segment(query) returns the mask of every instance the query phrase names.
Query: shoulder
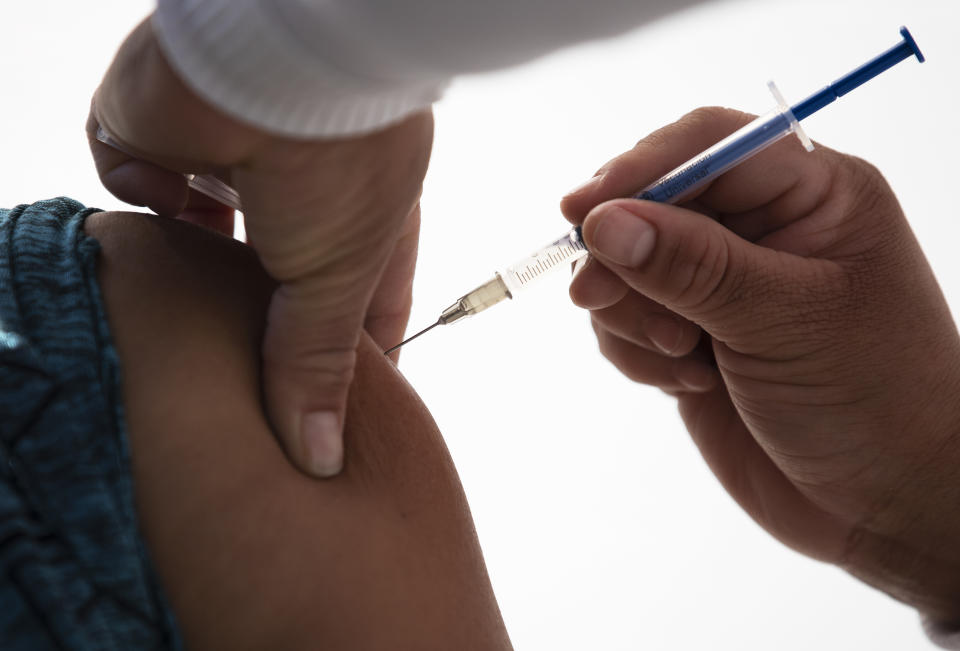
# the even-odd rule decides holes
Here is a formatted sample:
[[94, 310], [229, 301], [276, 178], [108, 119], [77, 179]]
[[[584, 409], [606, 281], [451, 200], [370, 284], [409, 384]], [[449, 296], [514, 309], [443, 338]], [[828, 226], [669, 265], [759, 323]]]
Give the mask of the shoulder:
[[493, 595], [459, 481], [442, 439], [425, 407], [395, 368], [366, 336], [362, 339], [347, 414], [345, 471], [333, 480], [313, 480], [295, 470], [272, 435], [262, 407], [259, 378], [260, 340], [272, 286], [252, 250], [243, 244], [183, 222], [130, 213], [105, 213], [89, 216], [85, 230], [102, 244], [99, 275], [110, 325], [123, 368], [123, 388], [132, 453], [137, 505], [145, 538], [189, 645], [196, 648], [506, 648], [509, 644]]

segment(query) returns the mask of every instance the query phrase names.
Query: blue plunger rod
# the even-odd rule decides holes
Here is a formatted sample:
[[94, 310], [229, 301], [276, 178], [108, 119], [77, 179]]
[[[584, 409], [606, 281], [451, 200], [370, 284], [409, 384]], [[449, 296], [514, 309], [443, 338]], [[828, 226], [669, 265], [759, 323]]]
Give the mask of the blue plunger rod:
[[791, 109], [796, 119], [800, 121], [905, 59], [915, 54], [919, 62], [924, 62], [924, 57], [910, 33], [906, 27], [901, 27], [900, 31], [903, 41], [852, 71], [821, 90], [794, 105]]

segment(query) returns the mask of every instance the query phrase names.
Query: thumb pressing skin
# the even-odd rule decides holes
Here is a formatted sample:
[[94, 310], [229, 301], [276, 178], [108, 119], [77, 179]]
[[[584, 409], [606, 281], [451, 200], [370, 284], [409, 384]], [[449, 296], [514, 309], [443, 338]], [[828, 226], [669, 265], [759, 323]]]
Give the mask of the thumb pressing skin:
[[[322, 283], [308, 279], [279, 286], [273, 296], [268, 311], [267, 326], [263, 343], [264, 387], [271, 418], [292, 460], [310, 475], [328, 478], [340, 472], [344, 457], [342, 433], [346, 399], [352, 379], [364, 297], [351, 297], [357, 304], [355, 314], [338, 314], [332, 321], [329, 313], [323, 314], [325, 306], [312, 299], [309, 285]], [[337, 288], [328, 285], [316, 291], [337, 292]]]
[[[279, 283], [269, 305], [262, 349], [262, 382], [269, 418], [291, 460], [309, 475], [328, 478], [340, 472], [344, 463], [343, 431], [346, 401], [353, 378], [358, 340], [386, 267], [395, 252], [404, 225], [418, 199], [432, 140], [432, 115], [421, 112], [383, 130], [363, 136], [335, 141], [289, 141], [280, 139], [261, 148], [252, 164], [230, 171], [245, 208], [247, 231], [265, 269]], [[384, 301], [379, 297], [372, 316], [382, 315]]]
[[748, 349], [768, 345], [761, 334], [768, 325], [783, 322], [793, 308], [786, 298], [815, 284], [818, 262], [756, 245], [741, 238], [709, 217], [676, 206], [631, 199], [618, 199], [601, 204], [590, 211], [583, 225], [584, 239], [590, 252], [633, 289], [699, 325], [717, 339], [742, 352], [759, 352]]
[[[343, 429], [347, 396], [353, 379], [357, 345], [366, 312], [399, 228], [394, 219], [376, 219], [359, 233], [348, 226], [338, 233], [329, 221], [313, 218], [312, 206], [321, 201], [308, 202], [300, 212], [293, 208], [270, 215], [261, 210], [258, 193], [248, 192], [250, 213], [261, 217], [248, 223], [262, 262], [274, 278], [281, 281], [271, 298], [262, 348], [262, 381], [269, 417], [291, 460], [307, 474], [317, 477], [332, 477], [342, 470], [344, 459]], [[363, 215], [372, 213], [364, 202], [356, 201], [355, 212], [342, 207], [334, 214], [353, 218], [357, 223]], [[251, 180], [242, 186], [248, 190], [260, 187]], [[409, 205], [411, 197], [403, 197], [396, 204]], [[387, 233], [374, 233], [377, 228]]]

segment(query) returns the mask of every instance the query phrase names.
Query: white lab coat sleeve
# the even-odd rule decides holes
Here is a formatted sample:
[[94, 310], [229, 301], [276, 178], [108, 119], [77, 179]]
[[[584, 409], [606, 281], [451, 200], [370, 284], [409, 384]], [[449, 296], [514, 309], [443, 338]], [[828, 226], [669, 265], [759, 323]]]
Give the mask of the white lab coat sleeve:
[[334, 137], [373, 131], [433, 104], [455, 75], [496, 69], [527, 61], [569, 44], [623, 33], [645, 22], [704, 0], [159, 0], [151, 23], [163, 52], [174, 70], [197, 94], [234, 117], [273, 132], [299, 137]]

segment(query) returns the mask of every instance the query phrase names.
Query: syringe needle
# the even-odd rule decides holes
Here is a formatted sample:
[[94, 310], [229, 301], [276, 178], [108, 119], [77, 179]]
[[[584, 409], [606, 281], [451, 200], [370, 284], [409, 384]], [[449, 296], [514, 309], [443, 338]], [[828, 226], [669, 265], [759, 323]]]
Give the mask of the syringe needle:
[[494, 278], [461, 297], [453, 304], [444, 310], [436, 322], [384, 352], [385, 356], [439, 325], [449, 324], [481, 311], [511, 296], [510, 291], [497, 273]]
[[416, 338], [442, 323], [442, 320], [438, 320], [438, 321], [417, 333], [391, 348], [385, 351], [383, 355], [387, 355]]

